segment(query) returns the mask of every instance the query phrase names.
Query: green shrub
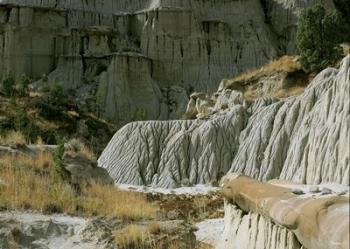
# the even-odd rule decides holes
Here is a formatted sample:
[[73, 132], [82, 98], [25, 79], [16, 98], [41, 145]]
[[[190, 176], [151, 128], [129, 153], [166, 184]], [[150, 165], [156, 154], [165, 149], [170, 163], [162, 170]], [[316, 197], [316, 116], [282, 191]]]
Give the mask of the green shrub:
[[29, 143], [37, 141], [36, 140], [40, 134], [40, 130], [38, 126], [33, 123], [29, 118], [27, 112], [28, 111], [24, 108], [20, 108], [15, 116], [13, 122], [15, 130], [21, 132]]
[[29, 141], [30, 143], [34, 143], [38, 138], [41, 134], [40, 128], [32, 122], [29, 122], [26, 126], [23, 132], [28, 142]]
[[133, 120], [136, 121], [142, 121], [147, 120], [147, 110], [143, 108], [139, 108], [135, 111]]
[[49, 102], [51, 105], [60, 105], [64, 104], [64, 100], [67, 99], [67, 96], [66, 96], [63, 88], [59, 83], [55, 82], [50, 86], [48, 94], [48, 98]]
[[40, 115], [45, 118], [51, 120], [59, 120], [64, 118], [63, 108], [60, 107], [62, 106], [58, 106], [50, 103], [46, 98], [40, 97], [34, 100], [33, 99], [34, 105], [38, 110]]
[[63, 156], [65, 152], [65, 140], [63, 139], [56, 139], [59, 141], [54, 155], [54, 167], [55, 165], [54, 172], [54, 178], [57, 180], [69, 180], [70, 176], [70, 174], [64, 167], [63, 160]]
[[28, 93], [28, 87], [30, 83], [30, 79], [25, 75], [22, 75], [19, 80], [17, 84], [16, 85], [16, 95], [20, 97], [26, 96]]
[[0, 87], [1, 92], [6, 96], [9, 97], [13, 97], [15, 94], [15, 79], [9, 74], [2, 79], [2, 81]]
[[300, 62], [303, 68], [307, 71], [319, 71], [332, 64], [341, 56], [342, 52], [340, 44], [347, 39], [348, 31], [346, 23], [341, 15], [338, 11], [334, 11], [327, 13], [325, 9], [322, 5], [315, 5], [315, 6], [305, 9], [302, 13], [299, 20], [296, 41], [297, 46], [301, 57]]
[[23, 131], [29, 122], [29, 118], [27, 114], [27, 110], [24, 108], [20, 108], [17, 112], [15, 117], [14, 118], [14, 128], [18, 131]]

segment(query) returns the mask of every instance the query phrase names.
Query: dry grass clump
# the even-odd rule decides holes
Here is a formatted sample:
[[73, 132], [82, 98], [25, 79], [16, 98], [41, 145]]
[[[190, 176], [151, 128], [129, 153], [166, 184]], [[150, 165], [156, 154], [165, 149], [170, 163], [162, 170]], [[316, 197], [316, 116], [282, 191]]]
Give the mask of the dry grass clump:
[[201, 244], [198, 246], [198, 249], [214, 249], [214, 247], [208, 244], [203, 243], [199, 243]]
[[157, 222], [153, 222], [148, 225], [148, 229], [149, 233], [154, 234], [159, 234], [161, 230], [160, 224]]
[[26, 140], [25, 136], [20, 132], [11, 130], [6, 135], [2, 136], [0, 134], [0, 145], [25, 145], [27, 141]]
[[8, 156], [0, 158], [0, 208], [11, 209], [31, 209], [43, 212], [64, 212], [69, 214], [86, 216], [97, 215], [108, 215], [117, 217], [128, 221], [133, 220], [150, 219], [154, 218], [158, 210], [158, 206], [149, 203], [144, 195], [137, 193], [131, 193], [120, 191], [112, 185], [106, 185], [94, 182], [90, 183], [81, 183], [79, 192], [75, 187], [65, 181], [57, 179], [54, 175], [54, 163], [51, 154], [43, 153], [34, 158], [21, 156], [16, 157]]
[[109, 215], [111, 214], [119, 217], [126, 221], [131, 221], [145, 219], [151, 219], [155, 217], [158, 211], [158, 207], [153, 204], [149, 203], [146, 199], [141, 193], [137, 193], [121, 191], [112, 185], [105, 185], [98, 183], [93, 183], [85, 185], [82, 189], [84, 193], [86, 193], [93, 202], [89, 202], [88, 210], [98, 213], [98, 214]]
[[97, 159], [97, 158], [93, 151], [87, 146], [79, 140], [77, 139], [73, 139], [68, 142], [68, 148], [66, 148], [66, 150], [70, 150], [75, 152], [79, 154], [87, 159], [92, 161], [96, 161]]
[[231, 80], [232, 82], [243, 81], [249, 80], [249, 79], [262, 76], [263, 75], [268, 75], [272, 73], [281, 72], [293, 72], [301, 69], [301, 66], [296, 62], [296, 58], [292, 56], [284, 56], [282, 57], [277, 59], [264, 66], [259, 69], [252, 70], [241, 74], [235, 78]]
[[115, 241], [118, 246], [118, 248], [125, 249], [144, 249], [157, 248], [155, 247], [157, 246], [153, 245], [150, 233], [143, 227], [135, 225], [128, 225], [123, 229], [119, 231], [116, 232], [115, 237]]
[[[75, 208], [74, 204], [76, 199], [74, 191], [69, 185], [63, 182], [57, 182], [53, 183], [49, 176], [38, 175], [35, 171], [21, 168], [17, 168], [20, 164], [14, 164], [6, 165], [6, 162], [0, 162], [0, 177], [5, 184], [4, 186], [0, 186], [0, 204], [2, 208], [13, 209], [32, 209], [44, 212], [49, 212], [51, 208], [55, 211], [62, 212], [73, 213]], [[34, 164], [32, 167], [35, 168]]]

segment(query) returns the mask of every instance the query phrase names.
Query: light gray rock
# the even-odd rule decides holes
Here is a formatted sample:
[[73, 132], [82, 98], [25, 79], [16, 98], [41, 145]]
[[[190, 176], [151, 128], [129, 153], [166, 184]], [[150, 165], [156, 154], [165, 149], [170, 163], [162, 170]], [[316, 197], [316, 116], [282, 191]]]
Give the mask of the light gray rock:
[[295, 235], [287, 229], [274, 223], [268, 219], [256, 213], [245, 213], [234, 205], [233, 205], [225, 201], [225, 228], [220, 241], [216, 248], [219, 249], [235, 249], [237, 248], [244, 249], [303, 249], [304, 248], [298, 241]]
[[189, 179], [190, 184], [210, 182], [219, 178], [229, 170], [230, 164], [237, 149], [239, 135], [244, 126], [245, 116], [245, 111], [240, 105], [230, 111], [227, 115], [216, 117], [208, 121], [197, 120], [193, 121], [160, 121], [138, 122], [129, 124], [118, 131], [102, 154], [98, 161], [99, 165], [107, 169], [113, 179], [120, 183], [124, 183], [172, 187], [180, 186], [183, 179]]
[[[350, 98], [350, 54], [343, 61], [339, 69], [329, 68], [319, 74], [302, 95], [278, 101], [274, 99], [259, 99], [249, 106], [237, 95], [230, 100], [227, 111], [219, 110], [206, 120], [159, 122], [155, 121], [132, 123], [127, 125], [117, 132], [98, 160], [99, 166], [104, 167], [117, 182], [122, 183], [152, 185], [167, 187], [180, 186], [182, 179], [189, 179], [191, 184], [206, 183], [216, 180], [229, 171], [242, 173], [264, 181], [276, 178], [294, 181], [300, 183], [314, 184], [333, 182], [349, 185], [349, 143], [350, 131], [349, 127], [350, 109], [348, 102]], [[222, 105], [226, 109], [226, 104]]]
[[93, 233], [86, 230], [90, 227], [90, 221], [82, 218], [66, 216], [67, 215], [44, 215], [35, 213], [7, 212], [2, 212], [0, 215], [0, 247], [4, 249], [17, 248], [32, 248], [63, 249], [67, 248], [86, 249], [94, 249], [98, 248], [105, 249], [115, 248], [110, 237], [106, 238], [104, 231], [95, 229]]
[[[182, 94], [195, 91], [212, 92], [216, 90], [218, 82], [223, 78], [228, 78], [248, 69], [259, 67], [279, 55], [294, 51], [294, 36], [298, 13], [301, 9], [315, 2], [311, 0], [304, 1], [250, 0], [241, 1], [173, 0], [59, 0], [1, 0], [0, 5], [0, 77], [10, 72], [17, 76], [24, 74], [38, 80], [45, 75], [49, 82], [58, 80], [65, 88], [77, 91], [80, 98], [86, 99], [94, 95], [97, 89], [100, 94], [101, 112], [104, 116], [112, 119], [121, 125], [134, 120], [134, 114], [141, 106], [147, 114], [147, 119], [175, 119], [181, 116], [187, 102]], [[174, 96], [173, 86], [184, 89]], [[158, 89], [169, 88], [164, 93]]]
[[70, 151], [63, 154], [63, 165], [66, 170], [70, 173], [73, 179], [78, 181], [82, 180], [91, 181], [95, 181], [100, 182], [106, 184], [112, 184], [113, 181], [105, 169], [98, 167], [97, 166], [96, 162], [91, 161], [77, 153], [75, 153]]

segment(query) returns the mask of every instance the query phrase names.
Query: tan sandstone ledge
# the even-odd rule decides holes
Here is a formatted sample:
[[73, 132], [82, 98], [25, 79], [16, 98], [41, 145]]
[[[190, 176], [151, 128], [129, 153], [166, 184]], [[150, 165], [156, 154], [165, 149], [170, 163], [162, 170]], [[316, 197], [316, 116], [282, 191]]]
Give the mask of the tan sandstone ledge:
[[227, 201], [231, 202], [247, 212], [255, 212], [292, 231], [296, 236], [301, 244], [308, 249], [349, 249], [349, 196], [326, 195], [317, 197], [308, 195], [301, 195], [293, 194], [292, 190], [287, 188], [257, 181], [249, 177], [237, 174], [230, 174], [223, 179], [222, 184], [222, 191]]

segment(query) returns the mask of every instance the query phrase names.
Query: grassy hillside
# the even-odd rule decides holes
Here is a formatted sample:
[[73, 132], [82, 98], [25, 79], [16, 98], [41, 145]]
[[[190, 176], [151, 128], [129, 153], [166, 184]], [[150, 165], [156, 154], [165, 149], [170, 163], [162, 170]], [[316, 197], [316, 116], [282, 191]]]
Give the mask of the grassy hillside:
[[[27, 143], [34, 143], [57, 144], [58, 138], [70, 138], [74, 137], [78, 138], [95, 150], [98, 154], [102, 150], [116, 130], [116, 126], [98, 117], [93, 113], [79, 107], [73, 95], [54, 85], [44, 91], [33, 91], [25, 90], [24, 93], [14, 92], [11, 93], [4, 91], [4, 82], [9, 79], [4, 78], [0, 85], [0, 140], [4, 142], [7, 136], [13, 131], [22, 133]], [[13, 85], [17, 90], [19, 82]]]

